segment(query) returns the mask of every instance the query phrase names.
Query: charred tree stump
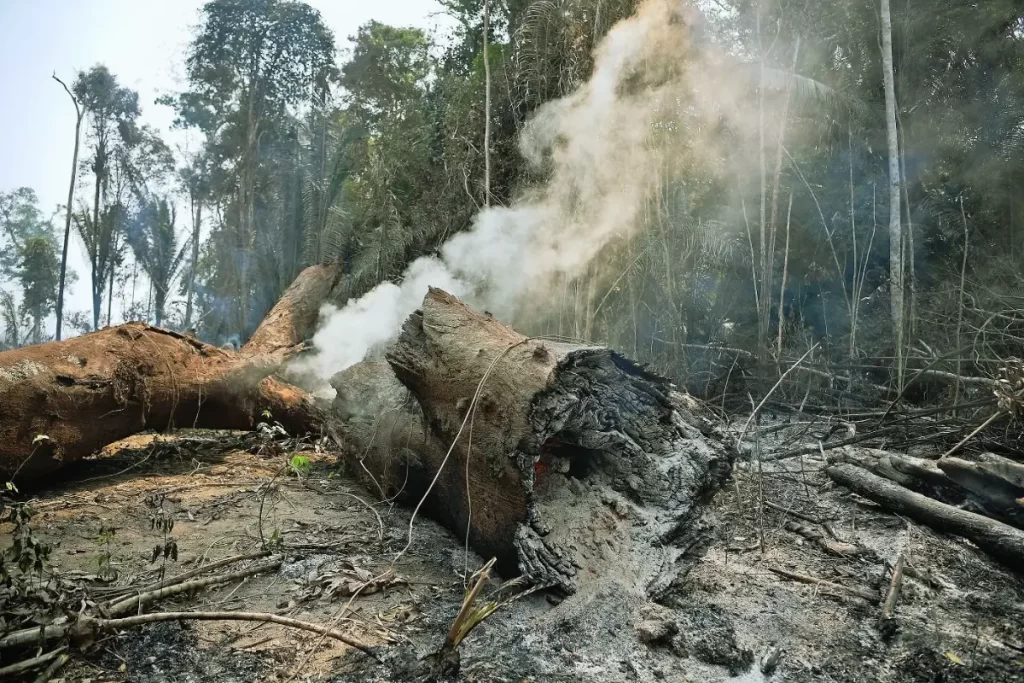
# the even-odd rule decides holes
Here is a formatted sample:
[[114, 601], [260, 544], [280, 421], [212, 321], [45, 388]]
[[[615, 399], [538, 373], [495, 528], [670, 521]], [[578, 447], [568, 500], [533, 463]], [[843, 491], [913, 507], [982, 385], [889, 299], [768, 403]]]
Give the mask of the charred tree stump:
[[501, 572], [523, 574], [534, 583], [556, 585], [571, 593], [595, 579], [607, 578], [654, 593], [671, 583], [698, 535], [701, 503], [718, 489], [731, 467], [726, 451], [707, 434], [711, 426], [695, 414], [696, 404], [659, 377], [606, 348], [569, 345], [525, 337], [440, 290], [432, 289], [385, 355], [395, 377], [380, 363], [362, 363], [337, 376], [333, 383], [339, 391], [334, 410], [345, 419], [358, 465], [386, 494], [415, 502], [430, 490], [425, 502], [429, 513], [469, 542], [484, 557], [497, 557]]
[[37, 480], [116, 441], [146, 429], [164, 430], [179, 427], [249, 429], [266, 409], [290, 431], [303, 432], [317, 426], [322, 418], [305, 391], [270, 377], [312, 332], [319, 305], [338, 279], [337, 269], [316, 265], [303, 271], [269, 314], [247, 345], [237, 352], [220, 349], [183, 334], [141, 323], [127, 323], [59, 342], [47, 343], [0, 353], [0, 474], [21, 483]]

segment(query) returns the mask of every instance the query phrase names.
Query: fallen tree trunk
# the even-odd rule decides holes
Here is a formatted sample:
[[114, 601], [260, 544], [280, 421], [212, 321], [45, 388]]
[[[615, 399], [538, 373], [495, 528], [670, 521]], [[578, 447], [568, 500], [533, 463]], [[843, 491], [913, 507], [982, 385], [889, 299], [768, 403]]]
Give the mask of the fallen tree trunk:
[[666, 589], [699, 536], [702, 502], [717, 490], [732, 464], [689, 398], [674, 391], [670, 383], [606, 348], [569, 345], [525, 337], [441, 291], [432, 289], [387, 353], [387, 362], [360, 363], [335, 379], [338, 395], [334, 419], [319, 412], [306, 392], [270, 377], [310, 333], [322, 298], [331, 290], [336, 272], [316, 267], [301, 274], [248, 344], [237, 353], [212, 347], [185, 335], [134, 322], [69, 340], [0, 354], [0, 399], [7, 410], [0, 422], [4, 470], [29, 481], [140, 430], [177, 427], [249, 428], [267, 408], [290, 432], [339, 427], [349, 440], [349, 464], [385, 497], [419, 504], [483, 555], [496, 557], [505, 573], [523, 572], [531, 581], [576, 590], [582, 577], [630, 574], [629, 582]]
[[670, 584], [699, 527], [700, 503], [717, 490], [731, 466], [723, 447], [703, 433], [711, 427], [694, 414], [695, 402], [675, 392], [668, 381], [648, 372], [609, 349], [563, 344], [525, 337], [440, 290], [431, 290], [387, 353], [388, 366], [379, 362], [358, 364], [336, 377], [335, 412], [345, 420], [355, 467], [385, 495], [416, 504], [422, 497], [427, 510], [486, 557], [496, 557], [503, 572], [519, 571], [535, 583], [555, 584], [572, 593], [586, 577], [614, 575], [652, 589], [660, 580]]
[[942, 532], [948, 532], [969, 539], [986, 552], [1018, 571], [1024, 569], [1024, 532], [985, 516], [962, 510], [909, 490], [859, 467], [849, 464], [828, 466], [827, 473], [832, 480], [894, 512], [902, 514]]
[[319, 306], [339, 278], [334, 267], [314, 266], [303, 271], [256, 331], [250, 342], [237, 353], [218, 348], [186, 335], [140, 323], [128, 323], [65, 340], [0, 352], [0, 475], [21, 482], [36, 480], [109, 444], [145, 429], [163, 430], [178, 427], [249, 429], [266, 409], [290, 431], [303, 432], [319, 425], [320, 416], [305, 391], [270, 377], [312, 332]]
[[1024, 489], [1019, 483], [1024, 466], [992, 454], [984, 454], [982, 462], [972, 462], [950, 457], [933, 460], [922, 459], [883, 450], [847, 446], [828, 456], [828, 464], [851, 464], [914, 491], [948, 504], [962, 506], [1020, 528], [1024, 528], [1024, 503], [1020, 502]]

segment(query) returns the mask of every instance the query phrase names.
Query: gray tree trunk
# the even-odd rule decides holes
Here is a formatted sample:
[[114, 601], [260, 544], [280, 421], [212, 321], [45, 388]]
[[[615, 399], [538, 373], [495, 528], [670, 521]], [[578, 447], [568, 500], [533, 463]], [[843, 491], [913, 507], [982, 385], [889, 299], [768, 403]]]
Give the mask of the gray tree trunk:
[[490, 66], [488, 57], [489, 5], [489, 0], [484, 0], [483, 54], [485, 75], [485, 123], [484, 146], [485, 176], [484, 174], [485, 206], [489, 207], [491, 203], [490, 176], [490, 148], [491, 126], [491, 108], [490, 104], [491, 92], [491, 81]]
[[56, 307], [56, 326], [55, 339], [60, 342], [62, 335], [63, 300], [66, 276], [67, 257], [71, 225], [72, 209], [80, 140], [80, 131], [84, 113], [77, 100], [65, 84], [54, 74], [52, 78], [62, 85], [74, 104], [76, 111], [76, 125], [71, 177], [66, 208], [66, 217], [59, 280], [58, 295]]
[[901, 219], [901, 193], [900, 160], [896, 113], [896, 102], [892, 44], [892, 27], [889, 0], [881, 0], [882, 40], [882, 56], [885, 98], [889, 177], [889, 194], [890, 282], [891, 310], [897, 362], [897, 383], [902, 388], [903, 370], [904, 305], [903, 260], [903, 241]]

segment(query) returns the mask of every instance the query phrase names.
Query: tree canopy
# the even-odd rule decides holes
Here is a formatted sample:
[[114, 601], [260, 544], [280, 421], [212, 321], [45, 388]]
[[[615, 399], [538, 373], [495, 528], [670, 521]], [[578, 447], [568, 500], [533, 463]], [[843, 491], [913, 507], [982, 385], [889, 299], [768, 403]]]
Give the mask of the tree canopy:
[[[895, 149], [887, 128], [882, 6], [878, 1], [698, 0], [683, 12], [690, 36], [677, 65], [627, 78], [616, 97], [637, 96], [687, 72], [691, 91], [657, 113], [645, 139], [657, 169], [644, 193], [641, 225], [554, 287], [544, 305], [514, 322], [539, 333], [589, 338], [622, 348], [679, 378], [712, 375], [694, 345], [729, 345], [763, 357], [787, 355], [818, 341], [832, 358], [893, 358], [902, 347], [954, 348], [967, 327], [983, 328], [984, 311], [1006, 311], [1021, 285], [1020, 181], [1024, 178], [1024, 25], [1019, 1], [964, 3], [890, 1]], [[579, 91], [592, 75], [603, 37], [638, 9], [635, 0], [508, 0], [488, 3], [488, 65], [483, 64], [484, 0], [443, 0], [453, 30], [448, 36], [369, 20], [338, 51], [333, 33], [315, 9], [298, 0], [219, 0], [205, 4], [184, 60], [184, 89], [159, 101], [174, 108], [178, 125], [200, 133], [201, 147], [181, 159], [141, 122], [139, 98], [101, 64], [79, 75], [72, 89], [86, 111], [86, 178], [74, 213], [92, 270], [93, 327], [101, 323], [102, 297], [135, 292], [139, 276], [152, 284], [154, 304], [132, 293], [133, 310], [164, 321], [167, 301], [185, 297], [184, 323], [212, 341], [243, 340], [303, 265], [338, 261], [346, 273], [339, 302], [401, 277], [407, 265], [470, 228], [487, 199], [500, 208], [545, 192], [559, 140], [552, 141], [546, 158], [530, 159], [523, 138], [551, 103]], [[4, 241], [23, 243], [42, 219], [27, 189], [4, 193], [0, 206]], [[888, 313], [896, 275], [906, 280], [906, 319], [894, 329]], [[5, 249], [0, 264], [11, 287], [24, 255]], [[489, 115], [490, 181], [484, 188], [484, 132]], [[491, 72], [491, 107], [485, 112], [485, 71]], [[1010, 343], [986, 327], [990, 346]]]

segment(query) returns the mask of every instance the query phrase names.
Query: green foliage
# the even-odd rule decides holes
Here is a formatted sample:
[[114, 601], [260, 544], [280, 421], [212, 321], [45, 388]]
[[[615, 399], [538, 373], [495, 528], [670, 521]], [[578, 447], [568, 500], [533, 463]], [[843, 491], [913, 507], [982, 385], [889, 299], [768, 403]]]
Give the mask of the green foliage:
[[42, 342], [42, 325], [45, 318], [55, 309], [57, 296], [59, 269], [59, 262], [56, 244], [50, 236], [45, 235], [27, 238], [22, 245], [21, 262], [17, 275], [22, 289], [22, 311], [32, 319], [32, 343]]
[[101, 580], [112, 581], [116, 580], [118, 573], [112, 562], [113, 558], [112, 549], [112, 542], [116, 534], [116, 527], [103, 522], [100, 527], [97, 539], [97, 544], [101, 547], [97, 559], [98, 570], [97, 574]]
[[152, 283], [154, 296], [154, 321], [157, 326], [163, 325], [165, 305], [174, 283], [180, 274], [189, 245], [188, 241], [179, 246], [179, 237], [176, 227], [176, 211], [166, 197], [144, 202], [127, 227], [127, 241], [137, 262]]
[[[22, 503], [7, 504], [3, 522], [13, 525], [12, 543], [0, 556], [0, 583], [10, 588], [15, 579], [11, 572], [14, 567], [23, 575], [34, 573], [39, 577], [48, 568], [51, 548], [34, 534], [31, 524], [34, 513], [28, 506]], [[0, 512], [4, 512], [4, 506], [0, 505]]]
[[24, 241], [30, 238], [45, 235], [51, 230], [49, 224], [44, 218], [39, 208], [37, 194], [30, 188], [23, 187], [7, 192], [0, 192], [0, 281], [14, 276], [19, 265]]
[[192, 42], [186, 62], [188, 89], [179, 95], [161, 100], [176, 107], [178, 125], [198, 129], [206, 135], [202, 201], [213, 199], [223, 211], [200, 258], [195, 273], [201, 283], [196, 292], [205, 336], [215, 338], [246, 336], [303, 264], [302, 180], [306, 169], [294, 109], [316, 102], [322, 107], [337, 72], [334, 62], [334, 40], [317, 11], [304, 3], [278, 0], [222, 0], [204, 5], [201, 23]]
[[[441, 0], [455, 31], [441, 38], [416, 28], [368, 22], [357, 30], [341, 64], [336, 64], [334, 38], [317, 11], [301, 1], [219, 0], [205, 5], [185, 61], [186, 89], [161, 101], [174, 107], [178, 124], [203, 134], [202, 146], [176, 175], [190, 207], [193, 238], [183, 241], [165, 187], [171, 153], [153, 132], [138, 124], [138, 99], [101, 65], [79, 76], [75, 86], [88, 115], [86, 167], [94, 193], [75, 216], [91, 267], [95, 326], [101, 296], [129, 251], [154, 284], [158, 321], [178, 277], [200, 335], [212, 341], [243, 341], [303, 265], [337, 261], [346, 273], [340, 301], [400, 276], [408, 263], [470, 227], [483, 202], [484, 65], [482, 52], [484, 0]], [[556, 283], [543, 305], [513, 321], [533, 332], [587, 338], [619, 347], [698, 389], [711, 391], [723, 360], [692, 352], [693, 345], [720, 344], [782, 354], [789, 350], [764, 348], [782, 325], [784, 346], [821, 341], [827, 355], [893, 356], [893, 335], [878, 322], [888, 300], [888, 177], [877, 3], [697, 0], [703, 17], [687, 16], [692, 49], [667, 71], [683, 70], [699, 101], [714, 101], [703, 112], [684, 96], [656, 117], [647, 136], [658, 170], [644, 198], [638, 227], [581, 271]], [[1024, 177], [1024, 61], [1019, 3], [1008, 0], [974, 3], [892, 0], [896, 82], [905, 188], [906, 251], [914, 258], [918, 323], [936, 348], [950, 348], [951, 276], [963, 254], [964, 217], [970, 230], [968, 281], [978, 297], [1019, 295], [1022, 247], [1020, 184]], [[519, 148], [520, 133], [540, 106], [575, 92], [590, 77], [601, 40], [617, 22], [635, 13], [637, 0], [506, 0], [490, 3], [491, 192], [498, 206], [544, 192], [548, 169], [528, 167]], [[50, 233], [30, 189], [0, 194], [0, 276], [16, 284], [31, 297], [6, 294], [0, 303], [6, 345], [23, 344], [50, 309], [50, 261], [41, 238]], [[643, 96], [650, 82], [631, 76], [617, 94]], [[759, 266], [762, 228], [775, 234], [763, 247], [775, 256]], [[791, 230], [785, 282], [782, 271], [786, 226]]]
[[6, 291], [0, 292], [0, 317], [4, 330], [4, 345], [12, 348], [24, 343], [37, 343], [43, 341], [42, 325], [46, 317], [53, 312], [57, 296], [59, 264], [53, 227], [38, 208], [38, 200], [34, 191], [25, 187], [0, 194], [0, 287], [5, 280], [18, 285], [21, 293], [20, 307], [11, 293]]
[[301, 478], [307, 476], [311, 470], [311, 463], [308, 457], [298, 454], [294, 454], [289, 460], [289, 469], [297, 476]]
[[350, 60], [342, 66], [340, 84], [347, 92], [359, 114], [373, 123], [413, 110], [425, 90], [425, 81], [432, 67], [428, 50], [429, 42], [423, 31], [415, 28], [397, 28], [371, 20], [361, 27], [351, 39], [355, 43]]
[[171, 535], [175, 524], [173, 513], [165, 508], [166, 497], [162, 494], [152, 494], [146, 498], [145, 503], [150, 510], [149, 518], [150, 530], [160, 534], [160, 540], [154, 545], [149, 561], [153, 563], [162, 558], [160, 573], [161, 579], [166, 575], [166, 565], [168, 560], [176, 562], [178, 558], [178, 548], [177, 541]]

